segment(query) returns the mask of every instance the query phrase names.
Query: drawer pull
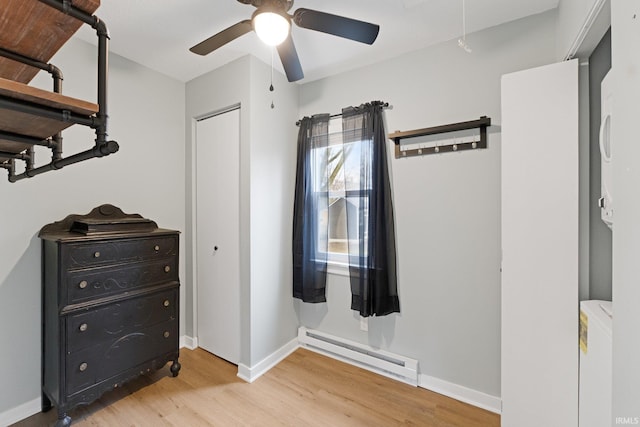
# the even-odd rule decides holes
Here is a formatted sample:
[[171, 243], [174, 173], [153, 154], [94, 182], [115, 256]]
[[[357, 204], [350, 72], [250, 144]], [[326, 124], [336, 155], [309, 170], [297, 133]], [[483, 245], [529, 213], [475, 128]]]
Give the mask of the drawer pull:
[[82, 373], [83, 372], [88, 368], [88, 364], [85, 362], [84, 362], [79, 365], [79, 369]]
[[166, 307], [169, 307], [170, 303], [170, 301], [168, 300], [164, 300], [163, 304], [165, 308]]
[[171, 334], [167, 331], [165, 331], [163, 335], [165, 337], [163, 338], [168, 338], [170, 335]]
[[79, 327], [79, 331], [81, 332], [85, 332], [88, 328], [88, 325], [86, 323], [82, 323]]
[[154, 248], [154, 249], [156, 252], [160, 250], [160, 249], [159, 245], [155, 245]]
[[86, 280], [82, 280], [79, 284], [80, 285], [78, 285], [80, 289], [84, 289], [88, 286], [88, 282]]
[[101, 254], [99, 253], [101, 252], [97, 251], [94, 253], [94, 258], [99, 258]]
[[167, 273], [169, 273], [171, 270], [170, 265], [169, 267], [168, 265], [164, 267], [164, 271]]

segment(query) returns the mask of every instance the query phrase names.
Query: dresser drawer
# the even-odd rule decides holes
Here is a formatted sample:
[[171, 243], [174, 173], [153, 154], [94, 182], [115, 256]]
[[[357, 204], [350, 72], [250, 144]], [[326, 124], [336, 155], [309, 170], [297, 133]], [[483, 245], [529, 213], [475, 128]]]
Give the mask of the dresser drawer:
[[62, 256], [66, 263], [66, 268], [71, 269], [130, 262], [158, 259], [177, 255], [178, 247], [178, 236], [159, 236], [149, 238], [113, 240], [88, 243], [77, 243], [64, 246]]
[[123, 301], [112, 303], [96, 309], [68, 315], [66, 320], [67, 340], [67, 352], [74, 352], [99, 342], [107, 341], [156, 324], [176, 319], [177, 315], [177, 289], [141, 296]]
[[66, 395], [70, 396], [104, 380], [108, 379], [122, 372], [123, 367], [134, 367], [148, 361], [156, 358], [160, 355], [176, 351], [178, 339], [177, 334], [178, 321], [172, 320], [125, 334], [104, 342], [98, 343], [79, 351], [68, 354], [66, 361]]
[[150, 285], [171, 281], [178, 281], [178, 272], [177, 257], [154, 261], [138, 263], [109, 267], [104, 267], [82, 270], [77, 270], [67, 273], [66, 281], [67, 293], [67, 304], [74, 304], [84, 302], [95, 298], [113, 295]]

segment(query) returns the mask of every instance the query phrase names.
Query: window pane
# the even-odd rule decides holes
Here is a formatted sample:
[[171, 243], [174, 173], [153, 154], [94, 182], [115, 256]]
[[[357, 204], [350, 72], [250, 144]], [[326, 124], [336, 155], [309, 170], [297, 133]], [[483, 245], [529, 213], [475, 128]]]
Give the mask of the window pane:
[[354, 215], [354, 206], [344, 197], [338, 197], [329, 205], [329, 252], [341, 253], [348, 254], [347, 215]]
[[327, 190], [326, 172], [328, 160], [328, 150], [325, 148], [318, 148], [311, 151], [312, 160], [311, 163], [313, 167], [312, 175], [314, 180], [313, 187], [315, 192], [322, 192]]
[[[351, 207], [352, 211], [348, 214], [350, 223], [353, 226], [350, 226], [348, 235], [349, 249], [348, 247], [350, 255], [363, 256], [367, 256], [367, 247], [366, 243], [368, 236], [368, 213], [369, 199], [368, 194], [364, 196], [357, 196], [347, 197], [347, 205]], [[358, 223], [361, 219], [362, 223]]]
[[369, 140], [365, 141], [357, 141], [352, 143], [344, 144], [344, 154], [345, 158], [344, 163], [345, 185], [345, 189], [353, 191], [363, 189], [371, 189], [371, 171], [370, 162], [372, 145], [372, 141]]
[[[313, 173], [315, 196], [328, 201], [328, 209], [319, 210], [318, 215], [319, 236], [324, 236], [323, 230], [328, 229], [328, 242], [318, 241], [319, 249], [327, 246], [329, 253], [347, 255], [351, 244], [352, 255], [365, 256], [359, 253], [361, 246], [366, 252], [366, 244], [360, 244], [360, 239], [367, 239], [368, 235], [366, 228], [368, 221], [368, 191], [362, 194], [361, 190], [371, 190], [371, 182], [370, 155], [372, 144], [371, 140], [350, 142], [342, 145], [342, 133], [331, 135], [329, 146], [315, 148], [312, 152], [314, 169]], [[360, 217], [364, 219], [362, 226], [357, 225]], [[327, 204], [319, 203], [318, 206], [327, 206]], [[346, 228], [349, 223], [350, 229]]]

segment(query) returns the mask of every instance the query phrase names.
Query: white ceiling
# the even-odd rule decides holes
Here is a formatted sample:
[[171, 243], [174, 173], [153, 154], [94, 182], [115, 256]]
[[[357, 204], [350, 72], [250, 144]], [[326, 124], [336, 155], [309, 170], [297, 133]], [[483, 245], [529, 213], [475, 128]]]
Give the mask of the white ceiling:
[[[255, 8], [232, 0], [104, 0], [95, 14], [107, 24], [111, 36], [110, 51], [182, 81], [187, 81], [249, 53], [269, 64], [271, 60], [271, 49], [262, 43], [252, 31], [204, 57], [189, 52], [189, 48], [208, 37], [244, 19], [249, 19]], [[289, 13], [301, 7], [308, 8], [379, 24], [381, 28], [377, 41], [371, 46], [293, 26], [292, 35], [305, 75], [304, 83], [441, 42], [462, 36], [462, 0], [297, 0]], [[466, 20], [467, 34], [557, 7], [559, 0], [466, 0]], [[76, 37], [95, 44], [95, 32], [84, 25]], [[275, 68], [283, 72], [276, 52], [274, 59]]]

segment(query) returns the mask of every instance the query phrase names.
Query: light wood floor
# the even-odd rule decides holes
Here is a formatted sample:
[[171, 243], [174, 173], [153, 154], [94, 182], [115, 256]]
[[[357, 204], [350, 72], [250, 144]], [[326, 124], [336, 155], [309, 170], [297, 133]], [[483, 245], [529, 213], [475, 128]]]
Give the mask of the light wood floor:
[[[140, 377], [121, 388], [108, 393], [89, 406], [77, 408], [70, 413], [74, 426], [265, 426], [385, 426], [489, 427], [500, 425], [500, 416], [426, 390], [401, 383], [303, 349], [299, 349], [252, 384], [245, 383], [236, 376], [237, 367], [200, 349], [193, 351], [182, 349], [181, 356], [182, 369], [178, 377], [172, 378], [167, 367], [149, 376]], [[52, 425], [57, 417], [55, 409], [47, 413], [35, 415], [16, 424], [23, 427]]]

